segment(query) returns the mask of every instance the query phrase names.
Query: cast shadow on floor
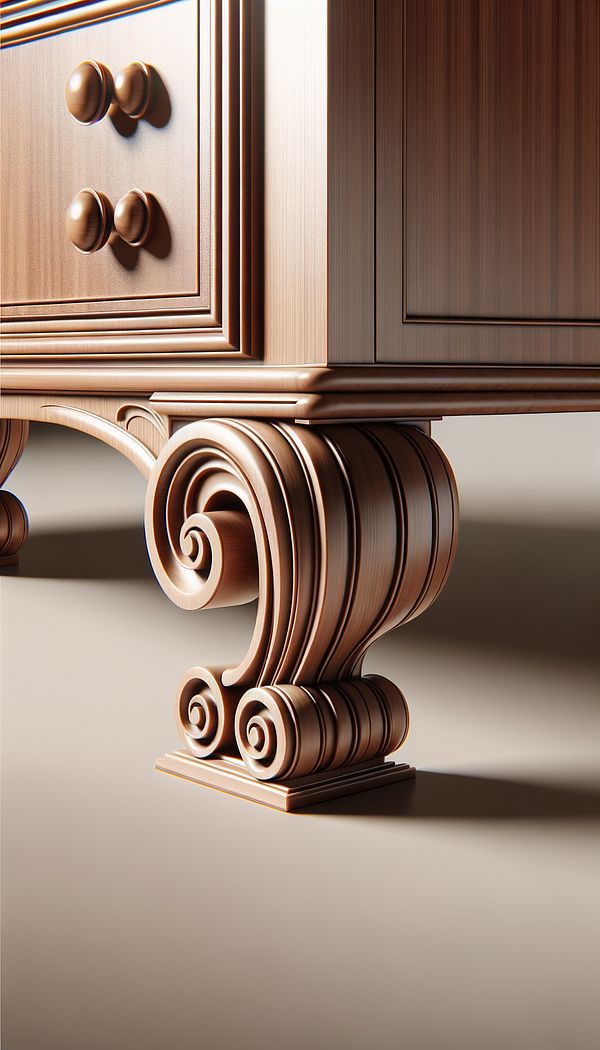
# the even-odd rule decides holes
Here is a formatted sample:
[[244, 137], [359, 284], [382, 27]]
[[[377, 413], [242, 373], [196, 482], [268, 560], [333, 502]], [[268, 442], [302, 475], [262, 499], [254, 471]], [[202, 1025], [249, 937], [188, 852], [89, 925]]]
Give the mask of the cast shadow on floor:
[[461, 523], [456, 561], [444, 590], [433, 606], [416, 620], [403, 627], [382, 644], [399, 645], [416, 636], [426, 639], [435, 638], [475, 645], [596, 664], [600, 662], [600, 529], [567, 527], [552, 527], [466, 520]]
[[19, 565], [2, 571], [22, 577], [41, 579], [90, 580], [129, 580], [154, 579], [147, 554], [143, 526], [130, 525], [88, 529], [84, 528], [53, 532], [32, 532], [19, 554]]
[[[423, 615], [379, 644], [397, 647], [415, 638], [432, 638], [593, 663], [600, 663], [600, 530], [540, 527], [464, 520], [462, 524], [457, 558], [447, 585], [434, 606]], [[23, 577], [65, 579], [152, 579], [142, 525], [69, 530], [60, 532], [32, 532], [20, 554], [19, 568], [3, 570]]]
[[537, 783], [441, 772], [419, 771], [415, 779], [331, 801], [299, 811], [308, 814], [382, 818], [395, 820], [498, 821], [577, 822], [600, 823], [600, 791], [561, 784]]

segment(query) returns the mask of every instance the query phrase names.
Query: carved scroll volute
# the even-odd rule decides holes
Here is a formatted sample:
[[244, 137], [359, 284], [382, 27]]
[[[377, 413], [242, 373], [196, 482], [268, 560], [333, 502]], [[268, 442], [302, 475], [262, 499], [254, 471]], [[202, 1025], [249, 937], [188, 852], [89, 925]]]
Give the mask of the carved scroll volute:
[[[182, 608], [193, 609], [240, 604], [250, 601], [258, 595], [258, 574], [256, 545], [248, 508], [249, 493], [225, 449], [212, 448], [208, 439], [212, 424], [197, 424], [182, 431], [185, 440], [172, 440], [159, 458], [149, 484], [146, 502], [146, 536], [151, 561], [159, 582], [171, 600]], [[187, 432], [199, 427], [205, 431], [199, 441]]]
[[[256, 421], [209, 420], [189, 425], [175, 434], [159, 458], [149, 484], [146, 514], [148, 547], [155, 572], [167, 594], [183, 608], [198, 608], [246, 601], [258, 594], [256, 625], [248, 652], [239, 665], [220, 672], [218, 690], [248, 690], [235, 705], [235, 737], [249, 768], [260, 778], [300, 776], [316, 770], [362, 761], [400, 746], [409, 725], [403, 694], [390, 683], [360, 678], [364, 656], [374, 638], [427, 608], [439, 592], [450, 569], [456, 543], [457, 497], [453, 473], [436, 443], [416, 429], [388, 424], [312, 428]], [[185, 715], [179, 722], [189, 737]]]
[[177, 722], [181, 738], [194, 755], [201, 758], [206, 758], [216, 753], [226, 753], [235, 752], [234, 722], [236, 710], [242, 691], [224, 688], [221, 681], [224, 668], [209, 669], [195, 666], [184, 677], [180, 685], [177, 704]]
[[[0, 565], [9, 565], [16, 562], [18, 552], [27, 537], [29, 527], [27, 514], [20, 500], [8, 491], [0, 490]], [[0, 423], [0, 485], [2, 485], [18, 462], [26, 443], [28, 434], [28, 423], [24, 421], [17, 421], [2, 419]]]

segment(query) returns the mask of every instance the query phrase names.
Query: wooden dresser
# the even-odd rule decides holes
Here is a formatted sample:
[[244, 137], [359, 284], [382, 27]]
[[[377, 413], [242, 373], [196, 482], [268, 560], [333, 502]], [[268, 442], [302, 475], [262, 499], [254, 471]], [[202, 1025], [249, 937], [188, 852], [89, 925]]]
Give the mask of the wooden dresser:
[[[456, 546], [458, 502], [451, 466], [428, 432], [430, 419], [459, 414], [600, 410], [600, 0], [57, 0], [9, 0], [2, 5], [2, 337], [0, 483], [5, 481], [24, 448], [29, 419], [75, 427], [120, 449], [147, 477], [146, 532], [150, 559], [161, 587], [176, 604], [188, 610], [258, 600], [255, 632], [239, 666], [191, 668], [179, 686], [178, 725], [185, 749], [160, 758], [158, 768], [286, 809], [413, 775], [410, 767], [386, 759], [408, 734], [408, 706], [396, 685], [377, 675], [362, 676], [363, 659], [372, 640], [427, 608], [444, 586]], [[27, 514], [16, 497], [0, 492], [0, 561], [12, 565], [27, 534]]]

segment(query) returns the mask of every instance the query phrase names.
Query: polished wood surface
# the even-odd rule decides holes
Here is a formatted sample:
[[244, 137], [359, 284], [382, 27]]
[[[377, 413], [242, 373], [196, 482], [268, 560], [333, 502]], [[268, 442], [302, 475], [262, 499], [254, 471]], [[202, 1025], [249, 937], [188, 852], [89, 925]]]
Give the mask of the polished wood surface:
[[114, 83], [114, 94], [115, 100], [121, 110], [133, 119], [141, 119], [146, 113], [150, 105], [152, 94], [152, 68], [145, 62], [135, 61], [130, 63], [116, 75]]
[[152, 197], [140, 190], [134, 189], [127, 192], [116, 204], [114, 212], [114, 229], [121, 239], [133, 247], [141, 247], [151, 235], [153, 218], [153, 208]]
[[210, 419], [178, 429], [160, 453], [148, 483], [145, 517], [148, 549], [156, 577], [170, 599], [184, 609], [207, 608], [258, 599], [255, 629], [247, 652], [234, 667], [192, 668], [179, 685], [178, 728], [186, 747], [198, 760], [238, 753], [255, 779], [285, 782], [380, 759], [401, 746], [409, 731], [408, 708], [400, 690], [381, 676], [362, 676], [364, 656], [375, 638], [422, 613], [435, 599], [446, 582], [457, 546], [458, 502], [453, 472], [439, 447], [421, 429], [382, 424], [311, 429], [287, 424]]
[[263, 181], [263, 339], [265, 359], [290, 363], [326, 363], [327, 343], [327, 16], [323, 0], [290, 0], [285, 5], [276, 0], [265, 0], [262, 10], [263, 26], [253, 23], [255, 62], [261, 73], [260, 127], [264, 141], [254, 143], [262, 151], [257, 166]]
[[91, 188], [86, 188], [79, 191], [70, 203], [66, 215], [66, 230], [69, 240], [80, 252], [87, 254], [100, 250], [107, 242], [112, 231], [113, 213], [112, 205], [106, 196]]
[[327, 180], [328, 190], [327, 259], [328, 307], [327, 360], [331, 365], [340, 362], [369, 364], [375, 361], [374, 301], [375, 233], [374, 221], [375, 199], [374, 147], [375, 139], [375, 87], [374, 83], [375, 39], [374, 0], [331, 0], [328, 13], [328, 163]]
[[367, 363], [374, 362], [374, 6], [372, 0], [266, 0], [252, 8], [258, 114], [259, 133], [253, 147], [260, 152], [256, 167], [262, 180], [263, 227], [262, 261], [264, 286], [262, 355], [267, 362], [288, 364]]
[[[237, 0], [179, 0], [171, 5], [134, 13], [131, 22], [112, 20], [45, 39], [24, 42], [4, 50], [2, 83], [3, 121], [3, 189], [14, 196], [15, 208], [2, 210], [3, 355], [107, 354], [150, 360], [155, 354], [243, 356], [251, 354], [250, 298], [250, 142], [239, 126], [248, 104], [240, 102], [240, 92], [248, 90], [249, 27]], [[116, 203], [133, 187], [141, 187], [156, 206], [148, 240], [133, 247], [113, 232], [107, 250], [83, 258], [73, 249], [63, 229], [68, 202], [84, 186], [94, 186]], [[76, 123], [66, 104], [63, 85], [85, 51], [119, 76], [143, 56], [151, 80], [149, 105], [142, 116], [130, 117], [115, 100], [105, 118], [89, 127]], [[135, 49], [123, 28], [133, 25]], [[39, 79], [57, 91], [37, 91]], [[63, 11], [66, 29], [75, 11]], [[142, 347], [135, 333], [141, 328], [146, 333]], [[37, 147], [29, 154], [32, 129]], [[129, 99], [137, 115], [141, 101]]]
[[406, 256], [405, 311], [407, 318], [583, 322], [600, 320], [600, 6], [597, 0], [470, 0], [455, 5], [443, 0], [406, 0], [405, 252]]
[[[309, 422], [337, 420], [428, 418], [445, 415], [600, 411], [600, 368], [561, 369], [448, 367], [444, 368], [402, 367], [350, 368], [302, 367], [271, 367], [260, 364], [224, 364], [205, 367], [139, 364], [132, 360], [126, 366], [106, 363], [57, 365], [19, 363], [1, 368], [4, 391], [0, 411], [9, 416], [32, 411], [26, 392], [48, 392], [60, 400], [73, 396], [88, 404], [105, 390], [148, 398], [170, 416], [186, 418], [230, 415], [234, 409], [239, 416], [303, 420]], [[139, 349], [145, 349], [145, 337], [140, 334]]]
[[464, 0], [453, 5], [441, 0], [377, 0], [377, 360], [434, 363], [597, 364], [600, 358], [600, 69], [600, 7], [596, 0]]
[[[562, 366], [599, 364], [600, 205], [598, 201], [600, 102], [600, 19], [596, 0], [531, 0], [463, 0], [452, 7], [441, 0], [297, 0], [212, 4], [199, 0], [200, 82], [198, 113], [191, 84], [183, 11], [195, 10], [196, 0], [179, 2], [133, 15], [136, 26], [148, 25], [148, 47], [125, 48], [119, 19], [8, 49], [4, 57], [8, 85], [39, 50], [45, 83], [55, 78], [47, 56], [68, 51], [67, 75], [82, 54], [72, 43], [96, 32], [107, 48], [95, 51], [115, 76], [124, 107], [137, 114], [144, 105], [144, 68], [159, 34], [180, 79], [164, 75], [173, 114], [162, 128], [152, 126], [149, 110], [128, 137], [114, 133], [112, 117], [130, 120], [119, 106], [92, 128], [79, 127], [62, 104], [60, 118], [79, 142], [101, 143], [100, 180], [83, 177], [59, 202], [63, 210], [81, 186], [95, 186], [116, 202], [137, 185], [159, 202], [155, 229], [171, 239], [168, 256], [112, 238], [108, 250], [81, 259], [64, 245], [54, 270], [48, 260], [62, 176], [48, 180], [41, 159], [27, 198], [43, 211], [38, 255], [28, 267], [14, 248], [30, 236], [21, 197], [6, 221], [4, 289], [28, 300], [5, 310], [5, 353], [39, 359], [52, 356], [59, 366], [83, 355], [139, 360], [141, 372], [159, 354], [175, 364], [195, 355], [250, 355], [271, 365], [384, 364]], [[26, 91], [8, 88], [9, 157], [24, 153], [39, 94], [33, 75]], [[166, 148], [177, 120], [183, 151]], [[54, 119], [46, 148], [64, 142]], [[65, 29], [76, 10], [67, 4], [61, 12]], [[110, 301], [96, 297], [101, 285], [114, 291]], [[212, 49], [202, 72], [203, 47], [210, 38]], [[20, 165], [7, 161], [9, 184]], [[193, 266], [197, 220], [198, 267]]]
[[[208, 251], [198, 260], [196, 89], [198, 73], [197, 6], [194, 0], [181, 0], [172, 5], [134, 15], [135, 36], [125, 32], [125, 23], [110, 22], [3, 51], [2, 99], [3, 121], [2, 178], [3, 196], [11, 201], [11, 209], [3, 209], [2, 263], [4, 316], [15, 316], [9, 305], [21, 306], [21, 314], [32, 314], [35, 306], [45, 316], [62, 314], [68, 308], [79, 314], [108, 310], [131, 309], [154, 296], [193, 297], [209, 308], [207, 280], [201, 295], [201, 267], [210, 268]], [[125, 129], [108, 116], [89, 127], [75, 121], [65, 102], [64, 85], [70, 71], [89, 55], [113, 71], [125, 66], [134, 49], [156, 63], [167, 86], [172, 110], [166, 125], [157, 128], [145, 120]], [[118, 241], [89, 257], [74, 251], [64, 233], [65, 216], [69, 202], [82, 187], [92, 186], [115, 202], [138, 184], [149, 190], [159, 199], [169, 240], [151, 250], [127, 255]], [[37, 86], [43, 82], [46, 88], [42, 97]]]
[[111, 72], [105, 65], [94, 60], [86, 60], [78, 64], [69, 77], [65, 89], [65, 97], [68, 109], [74, 118], [82, 124], [91, 124], [103, 119], [107, 112], [113, 99], [113, 82]]

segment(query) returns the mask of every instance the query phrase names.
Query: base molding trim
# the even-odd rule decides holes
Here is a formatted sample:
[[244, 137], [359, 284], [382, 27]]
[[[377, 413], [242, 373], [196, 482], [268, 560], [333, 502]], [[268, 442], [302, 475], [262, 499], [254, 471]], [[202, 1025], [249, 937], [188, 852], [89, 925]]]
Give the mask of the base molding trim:
[[285, 781], [269, 782], [255, 780], [241, 758], [222, 756], [201, 760], [183, 749], [165, 754], [157, 760], [156, 769], [169, 774], [277, 809], [288, 812], [333, 799], [385, 786], [401, 780], [414, 779], [416, 772], [410, 765], [382, 759]]

